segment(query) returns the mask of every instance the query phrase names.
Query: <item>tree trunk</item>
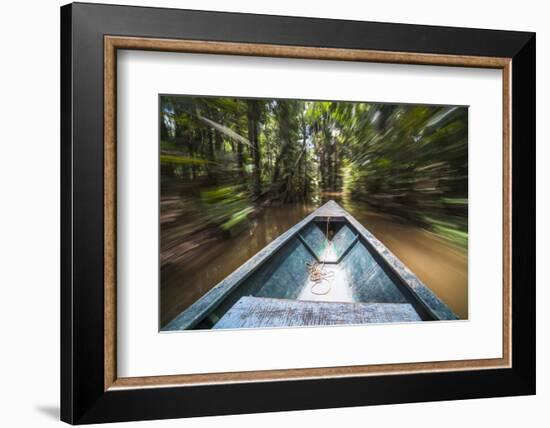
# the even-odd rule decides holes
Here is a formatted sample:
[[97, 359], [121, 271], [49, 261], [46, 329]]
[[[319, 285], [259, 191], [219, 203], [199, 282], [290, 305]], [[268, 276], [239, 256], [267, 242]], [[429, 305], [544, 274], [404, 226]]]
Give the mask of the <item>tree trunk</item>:
[[222, 134], [218, 131], [216, 131], [215, 134], [215, 150], [218, 152], [222, 152], [223, 146], [223, 138]]
[[[195, 181], [197, 177], [196, 166], [194, 162], [192, 162], [191, 165], [191, 177], [193, 181]], [[190, 147], [189, 151], [191, 159], [195, 157], [195, 150]]]
[[333, 167], [332, 176], [333, 174], [332, 183], [333, 187], [332, 190], [334, 191], [338, 190], [338, 143], [335, 139], [334, 142], [334, 146], [333, 155], [334, 153]]
[[254, 196], [259, 196], [261, 193], [261, 181], [260, 158], [258, 131], [259, 121], [259, 105], [257, 100], [247, 100], [248, 107], [247, 111], [248, 127], [248, 138], [251, 144], [251, 149], [254, 167], [253, 172], [253, 178], [252, 191]]
[[213, 130], [209, 130], [208, 133], [208, 154], [209, 160], [215, 161], [215, 154], [214, 137], [215, 131]]
[[240, 177], [244, 177], [244, 169], [243, 152], [242, 143], [240, 142], [236, 142], [237, 156], [237, 164]]
[[279, 154], [275, 159], [274, 170], [273, 174], [272, 183], [275, 184], [279, 181], [280, 172], [281, 168], [281, 162], [287, 154], [288, 149], [290, 145], [290, 134], [289, 130], [290, 122], [289, 111], [289, 107], [286, 103], [282, 103], [279, 108], [279, 138], [281, 146], [281, 150]]

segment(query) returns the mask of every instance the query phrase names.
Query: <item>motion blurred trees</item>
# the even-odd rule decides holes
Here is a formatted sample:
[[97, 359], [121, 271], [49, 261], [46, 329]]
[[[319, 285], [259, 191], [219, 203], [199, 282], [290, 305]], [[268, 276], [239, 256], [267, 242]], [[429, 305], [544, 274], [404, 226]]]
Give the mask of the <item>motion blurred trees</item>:
[[360, 117], [366, 117], [355, 124], [349, 143], [350, 154], [347, 159], [344, 188], [356, 198], [366, 201], [377, 209], [428, 228], [464, 246], [467, 242], [468, 164], [467, 137], [467, 109], [458, 107], [369, 105]]
[[[462, 245], [467, 243], [468, 158], [467, 153], [467, 109], [462, 107], [284, 100], [162, 96], [160, 109], [161, 167], [161, 220], [167, 223], [183, 213], [191, 219], [200, 218], [231, 233], [261, 205], [304, 200], [322, 192], [344, 192], [352, 198], [405, 221], [417, 224]], [[205, 226], [203, 221], [195, 229], [186, 233], [199, 231]]]

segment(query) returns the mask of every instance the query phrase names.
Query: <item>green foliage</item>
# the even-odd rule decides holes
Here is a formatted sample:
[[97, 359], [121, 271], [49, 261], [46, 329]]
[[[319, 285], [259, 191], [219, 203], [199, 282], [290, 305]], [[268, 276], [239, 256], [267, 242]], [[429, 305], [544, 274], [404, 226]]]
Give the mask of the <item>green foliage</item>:
[[208, 164], [213, 162], [208, 160], [179, 155], [175, 155], [161, 154], [160, 160], [162, 164], [166, 164], [189, 165], [203, 165]]
[[160, 113], [161, 153], [161, 184], [163, 188], [178, 189], [191, 183], [196, 190], [206, 219], [224, 230], [233, 230], [246, 221], [256, 206], [264, 201], [294, 201], [307, 199], [320, 192], [345, 192], [352, 198], [366, 202], [376, 209], [429, 229], [435, 233], [460, 245], [467, 245], [467, 217], [468, 207], [467, 108], [457, 107], [365, 103], [196, 97], [176, 96], [162, 96]]
[[230, 231], [241, 223], [247, 221], [247, 215], [253, 211], [253, 206], [250, 204], [248, 191], [241, 185], [234, 185], [232, 186], [222, 186], [208, 189], [201, 192], [201, 198], [208, 220], [213, 223], [220, 225], [220, 228], [225, 231]]

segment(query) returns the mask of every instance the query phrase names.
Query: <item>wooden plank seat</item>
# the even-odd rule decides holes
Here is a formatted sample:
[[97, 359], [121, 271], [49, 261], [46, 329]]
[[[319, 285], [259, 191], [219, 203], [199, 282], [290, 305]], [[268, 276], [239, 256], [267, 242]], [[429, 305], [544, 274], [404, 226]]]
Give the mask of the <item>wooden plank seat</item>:
[[261, 328], [270, 327], [313, 326], [347, 324], [381, 323], [415, 321], [421, 321], [421, 319], [411, 304], [407, 303], [372, 303], [326, 302], [283, 299], [247, 296], [243, 296], [232, 306], [214, 326], [215, 329]]

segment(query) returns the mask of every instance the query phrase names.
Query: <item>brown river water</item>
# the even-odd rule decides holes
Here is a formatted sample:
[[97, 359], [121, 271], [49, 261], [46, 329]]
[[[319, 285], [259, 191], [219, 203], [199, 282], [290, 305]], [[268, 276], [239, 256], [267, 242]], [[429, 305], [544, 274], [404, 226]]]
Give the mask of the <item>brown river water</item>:
[[382, 242], [422, 281], [433, 291], [462, 319], [468, 319], [468, 275], [467, 250], [459, 247], [423, 229], [400, 222], [390, 216], [373, 211], [368, 205], [336, 195], [327, 195], [318, 203], [295, 203], [269, 207], [256, 216], [240, 234], [230, 238], [216, 240], [197, 249], [193, 255], [167, 272], [163, 272], [161, 292], [161, 326], [165, 324], [180, 313], [274, 239], [291, 227], [328, 199], [334, 199], [340, 204]]

